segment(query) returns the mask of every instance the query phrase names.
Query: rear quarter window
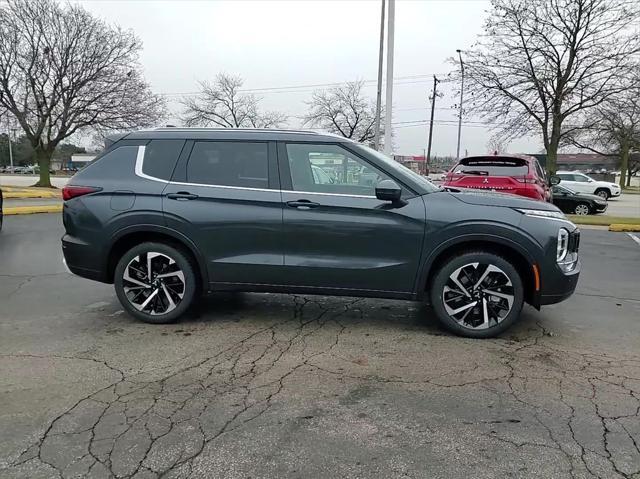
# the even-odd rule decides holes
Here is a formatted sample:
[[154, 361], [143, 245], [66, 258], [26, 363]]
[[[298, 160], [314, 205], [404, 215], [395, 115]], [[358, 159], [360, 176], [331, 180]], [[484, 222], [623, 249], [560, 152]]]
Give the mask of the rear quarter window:
[[142, 172], [146, 175], [167, 181], [170, 180], [179, 156], [185, 143], [185, 140], [153, 140], [146, 144], [143, 162]]
[[134, 174], [135, 164], [139, 147], [135, 145], [124, 145], [115, 148], [97, 158], [73, 177], [73, 183], [77, 184], [84, 179], [89, 178], [103, 180], [116, 180]]

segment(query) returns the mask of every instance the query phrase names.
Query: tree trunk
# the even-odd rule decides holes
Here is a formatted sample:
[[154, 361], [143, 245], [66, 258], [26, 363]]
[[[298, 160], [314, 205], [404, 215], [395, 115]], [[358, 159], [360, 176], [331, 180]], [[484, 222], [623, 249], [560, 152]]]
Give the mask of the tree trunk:
[[556, 175], [557, 167], [558, 142], [552, 142], [548, 145], [550, 146], [545, 150], [547, 151], [546, 168], [549, 175]]
[[40, 187], [52, 187], [50, 179], [50, 166], [51, 160], [53, 153], [53, 149], [44, 148], [40, 146], [35, 148], [35, 156], [40, 170], [39, 175], [39, 181], [33, 186]]
[[621, 163], [620, 172], [621, 176], [620, 177], [619, 184], [621, 188], [625, 188], [626, 184], [626, 176], [628, 172], [629, 164], [629, 146], [627, 141], [623, 141], [621, 145]]
[[547, 154], [547, 162], [546, 167], [549, 175], [555, 175], [557, 168], [557, 157], [560, 140], [561, 130], [561, 124], [560, 120], [554, 119], [552, 127], [552, 131], [549, 140], [549, 144], [546, 148]]

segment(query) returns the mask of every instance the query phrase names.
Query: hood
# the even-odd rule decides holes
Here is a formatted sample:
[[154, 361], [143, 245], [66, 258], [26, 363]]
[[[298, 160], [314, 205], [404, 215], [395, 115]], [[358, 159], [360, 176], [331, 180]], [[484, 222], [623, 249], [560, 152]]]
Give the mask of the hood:
[[445, 188], [453, 197], [465, 203], [474, 205], [506, 207], [528, 209], [534, 209], [548, 211], [560, 211], [557, 207], [550, 203], [532, 200], [513, 195], [490, 192], [472, 189], [456, 188]]

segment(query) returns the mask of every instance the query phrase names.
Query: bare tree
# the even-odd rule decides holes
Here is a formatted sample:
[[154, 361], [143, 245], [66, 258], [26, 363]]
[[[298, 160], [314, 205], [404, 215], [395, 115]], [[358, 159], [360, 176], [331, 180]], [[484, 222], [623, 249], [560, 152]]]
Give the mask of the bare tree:
[[465, 82], [468, 86], [465, 95], [470, 110], [491, 124], [505, 138], [509, 139], [533, 133], [541, 134], [547, 154], [547, 168], [555, 173], [558, 148], [565, 136], [571, 133], [573, 127], [569, 121], [578, 125], [583, 114], [622, 92], [626, 88], [622, 79], [635, 68], [634, 64], [640, 48], [640, 34], [635, 26], [640, 18], [640, 9], [637, 3], [626, 0], [492, 0], [492, 7], [484, 26], [484, 33], [473, 48], [464, 52]]
[[372, 143], [374, 139], [375, 117], [375, 102], [365, 97], [363, 91], [364, 81], [347, 82], [344, 86], [339, 86], [326, 90], [320, 90], [313, 93], [312, 98], [307, 104], [309, 108], [308, 112], [303, 118], [303, 124], [324, 129], [330, 132], [364, 143]]
[[632, 174], [630, 160], [631, 152], [640, 145], [640, 84], [635, 87], [630, 88], [623, 96], [611, 98], [591, 111], [579, 128], [574, 128], [571, 134], [566, 137], [566, 142], [575, 146], [581, 147], [605, 156], [619, 156], [621, 176], [619, 185], [624, 188], [627, 184], [626, 178]]
[[200, 82], [201, 92], [196, 98], [185, 98], [181, 101], [185, 108], [182, 119], [187, 126], [216, 126], [224, 128], [277, 128], [286, 122], [287, 118], [283, 113], [273, 111], [261, 112], [259, 108], [260, 98], [250, 94], [242, 93], [242, 88], [244, 81], [241, 77], [220, 73], [212, 84], [206, 81]]
[[493, 135], [486, 144], [487, 148], [489, 154], [503, 154], [507, 152], [509, 142], [505, 140], [499, 136]]
[[165, 111], [163, 99], [152, 94], [142, 76], [138, 59], [141, 43], [132, 32], [113, 27], [94, 17], [80, 6], [69, 4], [63, 6], [52, 0], [9, 0], [0, 10], [0, 109], [4, 109], [14, 117], [33, 147], [35, 157], [40, 168], [40, 179], [36, 186], [50, 186], [49, 167], [52, 154], [59, 143], [75, 133], [95, 126], [119, 130], [154, 125]]

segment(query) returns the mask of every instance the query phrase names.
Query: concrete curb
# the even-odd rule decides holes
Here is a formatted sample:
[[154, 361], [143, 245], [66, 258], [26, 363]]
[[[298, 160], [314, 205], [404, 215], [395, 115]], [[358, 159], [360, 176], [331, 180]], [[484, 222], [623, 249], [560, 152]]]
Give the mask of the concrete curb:
[[57, 205], [50, 205], [30, 206], [8, 207], [4, 208], [3, 213], [5, 216], [10, 215], [22, 215], [42, 213], [58, 213], [62, 212], [63, 204]]
[[640, 232], [640, 224], [632, 225], [634, 224], [611, 224], [609, 227], [609, 231], [616, 232]]
[[41, 192], [21, 191], [8, 191], [3, 193], [3, 197], [6, 199], [61, 199], [61, 194], [57, 193]]

